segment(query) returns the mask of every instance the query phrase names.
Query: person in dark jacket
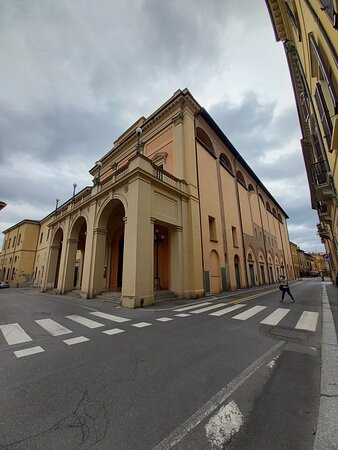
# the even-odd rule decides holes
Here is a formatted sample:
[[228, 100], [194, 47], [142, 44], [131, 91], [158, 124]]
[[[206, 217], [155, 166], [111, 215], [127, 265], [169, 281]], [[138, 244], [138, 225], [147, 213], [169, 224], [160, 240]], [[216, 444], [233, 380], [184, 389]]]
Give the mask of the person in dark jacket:
[[282, 297], [280, 300], [280, 302], [284, 303], [284, 298], [286, 291], [290, 297], [291, 298], [293, 303], [295, 302], [294, 298], [291, 293], [289, 287], [288, 282], [285, 276], [283, 275], [281, 275], [280, 278], [280, 282], [282, 289]]

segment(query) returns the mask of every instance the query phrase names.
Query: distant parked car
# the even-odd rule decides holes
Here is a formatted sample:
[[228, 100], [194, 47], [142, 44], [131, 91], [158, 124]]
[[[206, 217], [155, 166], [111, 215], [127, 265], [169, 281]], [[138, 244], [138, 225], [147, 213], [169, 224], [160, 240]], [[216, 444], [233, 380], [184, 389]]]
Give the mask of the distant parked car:
[[4, 281], [0, 282], [0, 289], [9, 288], [9, 283], [7, 281]]

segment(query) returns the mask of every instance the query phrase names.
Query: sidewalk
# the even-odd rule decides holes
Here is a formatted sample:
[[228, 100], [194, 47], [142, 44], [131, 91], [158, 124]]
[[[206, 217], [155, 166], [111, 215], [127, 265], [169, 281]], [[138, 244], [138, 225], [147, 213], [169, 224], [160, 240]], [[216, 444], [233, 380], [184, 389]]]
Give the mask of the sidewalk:
[[321, 358], [321, 376], [320, 399], [316, 436], [314, 446], [314, 450], [333, 450], [338, 448], [338, 355], [337, 332], [337, 321], [335, 327], [334, 316], [337, 318], [338, 302], [338, 288], [332, 285], [322, 283], [322, 303], [323, 313], [322, 318], [323, 322], [322, 333]]

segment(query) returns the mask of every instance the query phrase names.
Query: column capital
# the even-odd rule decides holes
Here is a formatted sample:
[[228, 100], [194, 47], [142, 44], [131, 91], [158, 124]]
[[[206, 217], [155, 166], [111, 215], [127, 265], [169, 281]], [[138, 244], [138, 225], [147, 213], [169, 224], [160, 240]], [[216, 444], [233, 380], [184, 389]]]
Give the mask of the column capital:
[[178, 226], [175, 227], [175, 230], [178, 232], [182, 232], [183, 231], [183, 227], [178, 225]]
[[183, 123], [183, 115], [181, 111], [180, 113], [173, 117], [172, 119], [172, 123], [176, 126]]
[[154, 217], [150, 217], [150, 220], [151, 224], [154, 224], [156, 219]]
[[107, 229], [94, 228], [94, 234], [98, 234], [105, 235], [107, 234]]
[[126, 225], [127, 221], [127, 216], [124, 216], [123, 219], [123, 220]]

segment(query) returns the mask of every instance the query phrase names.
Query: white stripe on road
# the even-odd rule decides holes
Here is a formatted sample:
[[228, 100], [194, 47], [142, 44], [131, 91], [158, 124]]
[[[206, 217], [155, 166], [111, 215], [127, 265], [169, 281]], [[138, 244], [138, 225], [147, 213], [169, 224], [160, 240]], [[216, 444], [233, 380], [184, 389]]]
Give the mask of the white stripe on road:
[[18, 358], [31, 355], [34, 354], [44, 352], [44, 350], [42, 347], [38, 346], [34, 347], [16, 351], [14, 351], [15, 356]]
[[124, 322], [130, 321], [131, 319], [121, 317], [109, 314], [102, 312], [96, 311], [98, 312], [91, 312], [90, 314], [103, 318], [109, 320], [121, 323]]
[[66, 316], [66, 318], [67, 318], [74, 321], [79, 323], [87, 327], [92, 329], [104, 326], [106, 326], [103, 324], [81, 316], [75, 315]]
[[83, 342], [88, 341], [89, 341], [89, 339], [83, 336], [79, 336], [79, 337], [67, 339], [62, 341], [68, 345], [72, 345]]
[[0, 328], [8, 344], [11, 345], [27, 342], [32, 341], [32, 338], [23, 330], [19, 324], [20, 323], [15, 323], [13, 324], [1, 325]]
[[132, 326], [139, 328], [147, 327], [148, 326], [152, 325], [151, 323], [143, 322], [139, 322], [141, 323], [132, 324]]
[[64, 327], [58, 323], [51, 319], [47, 318], [48, 319], [43, 319], [35, 320], [36, 324], [37, 323], [43, 328], [51, 334], [51, 335], [56, 336], [72, 333], [72, 331]]
[[125, 332], [125, 330], [117, 328], [113, 328], [115, 329], [111, 329], [103, 331], [103, 333], [109, 335], [113, 335]]
[[180, 442], [192, 430], [215, 411], [223, 403], [248, 379], [249, 379], [264, 362], [269, 360], [285, 345], [285, 341], [281, 341], [260, 357], [240, 374], [218, 392], [198, 410], [183, 423], [152, 449], [155, 450], [166, 450], [170, 449]]
[[197, 308], [208, 305], [210, 305], [210, 302], [206, 302], [198, 304], [197, 304], [185, 307], [184, 307], [177, 309], [173, 310], [176, 312], [180, 312]]
[[166, 317], [161, 317], [163, 318], [158, 318], [155, 320], [162, 322], [166, 322], [171, 321], [174, 319]]
[[268, 325], [277, 325], [284, 317], [290, 310], [290, 309], [281, 308], [277, 308], [273, 313], [268, 316], [263, 320], [260, 323]]
[[184, 318], [184, 317], [188, 317], [192, 314], [181, 313], [179, 314], [177, 314], [174, 316]]
[[214, 305], [202, 308], [203, 309], [194, 310], [190, 312], [194, 314], [199, 314], [205, 312], [222, 307], [227, 304], [223, 303], [220, 303], [215, 305]]
[[301, 316], [295, 327], [296, 329], [300, 329], [312, 331], [316, 331], [317, 324], [318, 318], [319, 313], [317, 312], [304, 311]]
[[251, 317], [260, 312], [266, 308], [266, 306], [256, 306], [254, 307], [253, 307], [248, 310], [233, 317], [233, 319], [242, 320], [246, 320]]
[[221, 316], [243, 307], [247, 305], [244, 304], [237, 304], [226, 308], [209, 314], [211, 316], [217, 316], [215, 317]]

